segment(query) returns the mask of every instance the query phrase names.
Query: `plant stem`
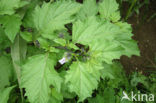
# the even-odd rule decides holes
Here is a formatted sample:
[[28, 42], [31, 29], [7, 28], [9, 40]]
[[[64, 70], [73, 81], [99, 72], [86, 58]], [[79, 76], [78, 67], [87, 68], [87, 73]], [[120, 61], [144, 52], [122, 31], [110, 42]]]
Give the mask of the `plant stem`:
[[132, 2], [130, 7], [127, 12], [125, 19], [126, 22], [129, 17], [135, 4], [136, 4], [137, 0], [133, 0], [133, 2]]

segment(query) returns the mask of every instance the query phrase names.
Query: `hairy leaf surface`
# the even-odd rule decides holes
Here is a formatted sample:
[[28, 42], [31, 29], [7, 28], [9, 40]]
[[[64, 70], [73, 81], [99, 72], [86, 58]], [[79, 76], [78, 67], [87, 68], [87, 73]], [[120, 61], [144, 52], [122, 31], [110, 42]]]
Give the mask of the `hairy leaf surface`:
[[26, 90], [26, 96], [28, 96], [29, 101], [33, 103], [47, 103], [49, 99], [50, 95], [49, 96], [50, 90], [50, 85], [54, 86], [58, 92], [59, 90], [60, 92], [61, 84], [62, 80], [58, 73], [54, 70], [54, 65], [56, 64], [55, 55], [39, 54], [41, 55], [35, 55], [37, 56], [30, 57], [25, 65], [23, 65], [22, 78], [22, 88], [23, 86]]
[[74, 92], [76, 92], [76, 93], [79, 97], [79, 101], [83, 101], [86, 97], [90, 97], [92, 93], [92, 90], [97, 88], [98, 82], [98, 80], [99, 78], [94, 77], [94, 75], [90, 73], [86, 70], [87, 68], [90, 69], [88, 65], [82, 62], [76, 61], [78, 62], [74, 62], [70, 67], [70, 69], [67, 73], [66, 78], [66, 82], [69, 82], [70, 84], [70, 90]]
[[54, 37], [59, 37], [55, 35], [54, 36], [54, 31], [57, 30], [65, 29], [64, 25], [71, 22], [72, 20], [73, 22], [73, 15], [77, 13], [79, 10], [81, 6], [81, 5], [75, 2], [67, 1], [58, 1], [51, 4], [49, 3], [44, 3], [40, 9], [39, 5], [38, 8], [37, 6], [34, 12], [33, 19], [34, 17], [34, 22], [35, 26], [42, 36], [43, 36], [50, 39], [54, 39]]
[[103, 1], [99, 3], [99, 10], [101, 18], [115, 22], [117, 22], [120, 18], [120, 12], [118, 10], [118, 6], [119, 6], [116, 1], [117, 0], [101, 0]]
[[78, 13], [78, 19], [79, 19], [83, 20], [87, 18], [87, 17], [94, 16], [96, 15], [98, 11], [98, 7], [96, 3], [96, 0], [84, 0], [83, 3], [82, 7]]
[[80, 20], [74, 23], [73, 28], [73, 34], [72, 36], [73, 42], [78, 43], [84, 44], [85, 45], [89, 45], [90, 49], [90, 52], [95, 52], [100, 54], [100, 56], [99, 57], [103, 59], [105, 62], [110, 63], [111, 63], [113, 59], [119, 59], [121, 55], [124, 55], [131, 56], [132, 54], [139, 55], [139, 51], [137, 45], [137, 44], [131, 37], [132, 35], [131, 30], [128, 29], [132, 27], [126, 26], [122, 26], [127, 24], [113, 24], [109, 22], [98, 22], [97, 18], [93, 17], [91, 17], [84, 21], [80, 21]]

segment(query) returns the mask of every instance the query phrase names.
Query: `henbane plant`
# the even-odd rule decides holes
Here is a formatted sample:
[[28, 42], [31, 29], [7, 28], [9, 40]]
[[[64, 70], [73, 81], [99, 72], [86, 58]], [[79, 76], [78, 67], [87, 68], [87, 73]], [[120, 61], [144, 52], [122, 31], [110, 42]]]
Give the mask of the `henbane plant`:
[[[132, 39], [132, 30], [131, 25], [125, 22], [121, 21], [120, 13], [118, 9], [118, 3], [114, 0], [102, 0], [98, 2], [95, 0], [84, 0], [83, 3], [79, 3], [74, 0], [61, 0], [51, 1], [47, 3], [42, 0], [0, 0], [0, 64], [0, 89], [4, 92], [0, 92], [0, 96], [5, 95], [8, 97], [0, 97], [5, 102], [2, 103], [7, 103], [11, 90], [15, 88], [14, 82], [18, 80], [18, 85], [20, 89], [22, 101], [21, 102], [27, 101], [31, 103], [62, 103], [64, 98], [72, 98], [76, 96], [78, 97], [78, 102], [84, 101], [87, 97], [91, 97], [93, 90], [97, 89], [98, 83], [100, 82], [100, 78], [102, 74], [102, 69], [105, 69], [102, 63], [112, 64], [113, 59], [119, 59], [121, 55], [131, 56], [132, 55], [140, 55], [136, 41]], [[12, 49], [6, 54], [6, 48]]]

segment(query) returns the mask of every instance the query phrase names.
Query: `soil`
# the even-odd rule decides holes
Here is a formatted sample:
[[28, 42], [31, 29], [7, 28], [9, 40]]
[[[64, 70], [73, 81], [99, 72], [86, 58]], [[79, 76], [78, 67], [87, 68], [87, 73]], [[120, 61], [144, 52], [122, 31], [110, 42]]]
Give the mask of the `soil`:
[[121, 63], [128, 74], [130, 74], [132, 72], [137, 71], [142, 72], [142, 73], [147, 75], [151, 73], [149, 72], [156, 72], [156, 59], [155, 61], [156, 55], [156, 18], [154, 18], [149, 21], [147, 20], [152, 14], [156, 13], [156, 0], [151, 0], [150, 3], [148, 10], [143, 8], [140, 9], [142, 10], [140, 14], [139, 13], [139, 18], [138, 16], [134, 14], [133, 16], [129, 18], [128, 22], [131, 24], [132, 24], [134, 37], [132, 38], [138, 41], [138, 45], [140, 50], [140, 56], [132, 56], [131, 58], [125, 57], [127, 56], [122, 56], [120, 59]]

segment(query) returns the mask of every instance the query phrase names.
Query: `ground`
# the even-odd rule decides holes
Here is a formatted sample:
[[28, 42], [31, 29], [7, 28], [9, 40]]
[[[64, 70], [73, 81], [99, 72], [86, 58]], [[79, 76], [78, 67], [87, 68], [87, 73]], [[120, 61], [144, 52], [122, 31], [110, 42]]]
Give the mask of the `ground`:
[[135, 14], [131, 17], [128, 19], [128, 23], [132, 24], [133, 30], [134, 37], [132, 38], [138, 41], [138, 45], [140, 50], [140, 56], [132, 56], [131, 58], [125, 57], [127, 56], [122, 56], [120, 60], [124, 68], [128, 74], [134, 71], [139, 71], [143, 73], [144, 74], [150, 74], [151, 71], [156, 71], [156, 59], [155, 61], [156, 55], [156, 18], [154, 18], [149, 21], [148, 21], [152, 14], [156, 13], [156, 2], [155, 0], [151, 0], [150, 3], [149, 8], [148, 10], [142, 9], [141, 13], [140, 13], [138, 18], [136, 14]]

